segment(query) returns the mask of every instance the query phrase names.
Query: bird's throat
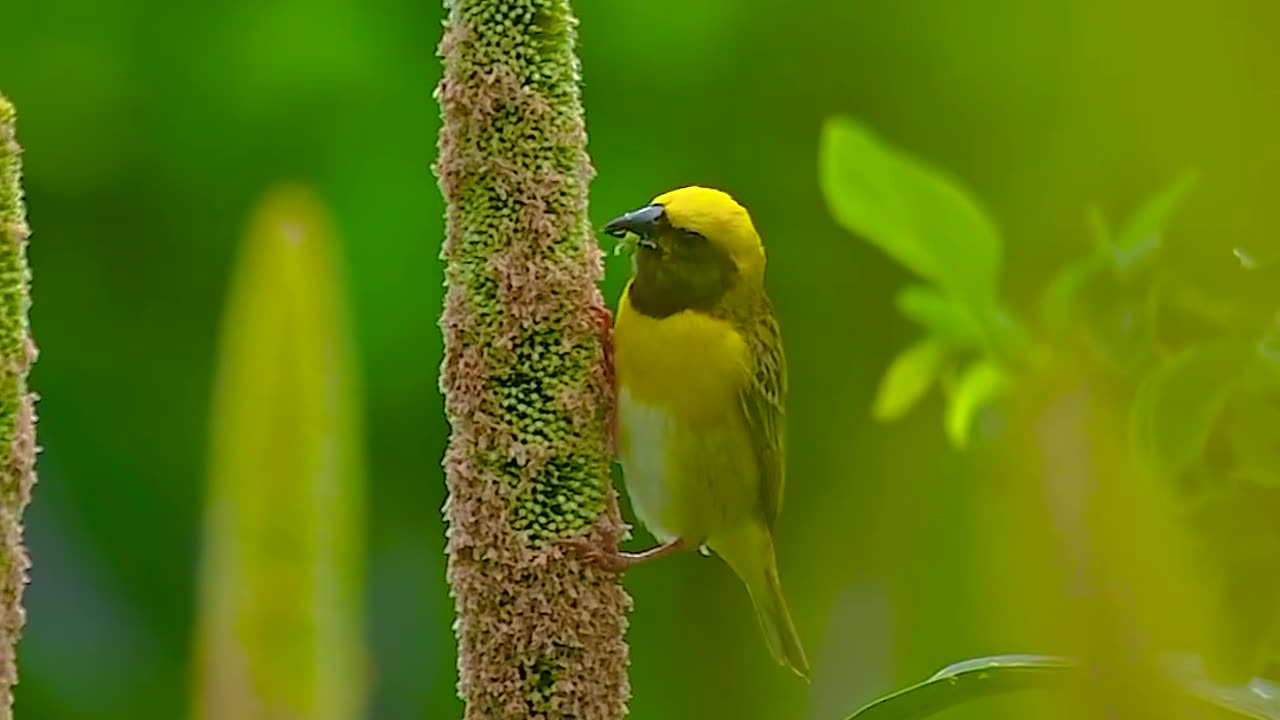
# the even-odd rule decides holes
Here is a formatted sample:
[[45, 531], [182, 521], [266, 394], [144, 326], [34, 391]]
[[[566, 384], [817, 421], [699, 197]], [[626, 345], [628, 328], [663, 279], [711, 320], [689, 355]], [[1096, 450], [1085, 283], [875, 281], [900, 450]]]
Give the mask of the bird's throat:
[[664, 318], [686, 310], [709, 312], [715, 309], [730, 290], [737, 277], [736, 269], [730, 257], [714, 248], [709, 248], [696, 254], [676, 252], [665, 256], [656, 251], [641, 249], [635, 257], [634, 275], [628, 291], [629, 302], [637, 312], [653, 318]]

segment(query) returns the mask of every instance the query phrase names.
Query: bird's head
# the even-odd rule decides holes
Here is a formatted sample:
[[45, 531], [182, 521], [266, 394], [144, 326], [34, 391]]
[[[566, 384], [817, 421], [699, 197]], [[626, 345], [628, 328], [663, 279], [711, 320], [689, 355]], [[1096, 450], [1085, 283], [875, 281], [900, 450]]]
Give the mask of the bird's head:
[[711, 310], [737, 287], [762, 287], [765, 257], [762, 243], [746, 209], [725, 192], [691, 185], [657, 196], [650, 204], [614, 219], [603, 230], [614, 237], [636, 236], [635, 275], [632, 285], [632, 301], [638, 309], [652, 315], [665, 315], [687, 309]]

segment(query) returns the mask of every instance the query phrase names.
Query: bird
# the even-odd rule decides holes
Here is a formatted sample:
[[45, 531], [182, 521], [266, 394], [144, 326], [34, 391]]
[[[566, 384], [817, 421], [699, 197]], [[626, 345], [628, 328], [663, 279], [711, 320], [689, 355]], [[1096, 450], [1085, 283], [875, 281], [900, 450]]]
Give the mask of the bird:
[[596, 547], [590, 554], [597, 566], [615, 572], [690, 549], [716, 553], [745, 584], [773, 658], [808, 681], [811, 668], [787, 606], [779, 575], [773, 538], [782, 502], [785, 475], [787, 371], [777, 315], [765, 288], [765, 250], [748, 211], [726, 191], [689, 185], [659, 195], [648, 204], [607, 222], [604, 233], [631, 242], [632, 273], [622, 292], [613, 325], [613, 356], [616, 391], [616, 448], [626, 490], [637, 518], [662, 544], [637, 554]]

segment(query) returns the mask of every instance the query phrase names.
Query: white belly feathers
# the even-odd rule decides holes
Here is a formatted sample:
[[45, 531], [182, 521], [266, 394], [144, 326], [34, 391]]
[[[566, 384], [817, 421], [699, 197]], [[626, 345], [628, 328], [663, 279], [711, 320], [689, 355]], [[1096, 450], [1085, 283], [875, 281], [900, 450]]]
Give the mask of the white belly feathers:
[[669, 464], [671, 441], [678, 428], [675, 420], [668, 411], [661, 408], [644, 405], [635, 400], [624, 385], [618, 396], [619, 429], [625, 436], [621, 445], [621, 459], [627, 491], [637, 517], [652, 534], [662, 542], [667, 542], [677, 537], [680, 530], [667, 526], [663, 521], [675, 514]]

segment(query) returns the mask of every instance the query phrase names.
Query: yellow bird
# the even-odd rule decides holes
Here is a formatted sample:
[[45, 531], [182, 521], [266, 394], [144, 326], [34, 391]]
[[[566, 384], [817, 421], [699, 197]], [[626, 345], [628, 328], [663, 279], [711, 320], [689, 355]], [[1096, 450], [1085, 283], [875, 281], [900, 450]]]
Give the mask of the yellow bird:
[[784, 478], [786, 369], [778, 324], [764, 286], [765, 252], [747, 211], [725, 192], [701, 187], [686, 187], [659, 196], [650, 204], [607, 223], [604, 232], [617, 237], [634, 237], [633, 275], [621, 295], [614, 328], [614, 357], [617, 388], [617, 447], [628, 493], [639, 520], [664, 544], [637, 554], [597, 549], [590, 554], [600, 566], [619, 572], [635, 564], [692, 548], [715, 551], [745, 583], [774, 658], [807, 679], [810, 668], [785, 602], [776, 564], [772, 533], [781, 507]]

